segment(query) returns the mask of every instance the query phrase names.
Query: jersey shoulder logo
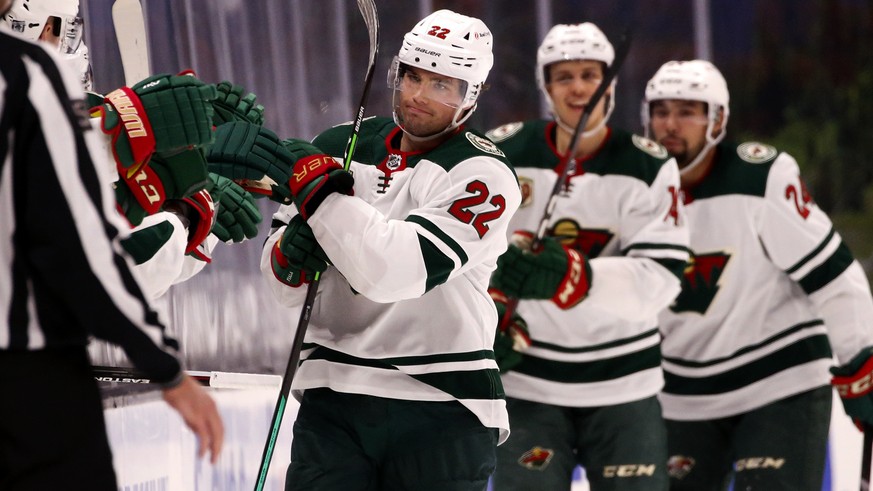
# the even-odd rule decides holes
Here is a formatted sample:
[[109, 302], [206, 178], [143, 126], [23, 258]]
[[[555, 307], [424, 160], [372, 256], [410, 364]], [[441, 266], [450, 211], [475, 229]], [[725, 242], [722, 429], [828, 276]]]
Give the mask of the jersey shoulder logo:
[[737, 146], [737, 153], [740, 158], [745, 161], [754, 164], [767, 162], [776, 156], [778, 152], [775, 147], [757, 142], [747, 142]]
[[632, 137], [633, 144], [639, 149], [656, 158], [663, 159], [668, 157], [668, 152], [663, 146], [648, 138], [634, 134]]
[[487, 153], [501, 157], [505, 157], [504, 153], [491, 141], [485, 138], [480, 137], [470, 132], [466, 132], [465, 135], [468, 140], [477, 148]]
[[493, 141], [498, 143], [507, 139], [518, 133], [523, 127], [523, 122], [513, 122], [498, 127], [487, 132], [485, 135]]
[[520, 206], [522, 208], [529, 206], [533, 203], [533, 179], [526, 177], [522, 176], [518, 176], [519, 187], [521, 194], [522, 200]]
[[693, 254], [684, 272], [681, 292], [670, 309], [675, 312], [695, 312], [701, 314], [705, 314], [719, 290], [721, 277], [731, 256], [723, 252], [713, 252], [715, 253]]

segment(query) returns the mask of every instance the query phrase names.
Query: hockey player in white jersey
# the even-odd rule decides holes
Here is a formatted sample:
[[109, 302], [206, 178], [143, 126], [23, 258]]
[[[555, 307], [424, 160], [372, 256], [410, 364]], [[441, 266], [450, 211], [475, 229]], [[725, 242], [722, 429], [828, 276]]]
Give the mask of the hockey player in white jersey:
[[830, 368], [834, 354], [839, 364], [834, 381], [850, 417], [873, 424], [873, 404], [868, 385], [856, 383], [871, 376], [873, 302], [865, 275], [825, 213], [813, 201], [802, 180], [795, 159], [771, 146], [756, 141], [739, 144], [723, 142], [729, 114], [729, 92], [722, 74], [707, 60], [664, 63], [647, 85], [642, 110], [643, 126], [676, 158], [681, 169], [682, 195], [689, 221], [693, 259], [683, 278], [683, 292], [661, 318], [665, 379], [661, 400], [668, 428], [672, 490], [718, 490], [730, 474], [737, 489], [821, 490], [832, 401]]
[[351, 128], [348, 123], [323, 132], [309, 144], [291, 139], [288, 144], [298, 155], [290, 182], [277, 183], [293, 196], [294, 205], [281, 207], [273, 221], [280, 226], [265, 244], [260, 268], [283, 305], [301, 306], [307, 290], [307, 281], [317, 271], [323, 271], [292, 390], [302, 399], [295, 426], [285, 489], [348, 489], [349, 482], [361, 489], [484, 490], [495, 465], [495, 447], [509, 432], [502, 387], [492, 350], [497, 316], [486, 287], [499, 255], [505, 251], [507, 226], [521, 199], [516, 178], [502, 151], [477, 132], [461, 125], [473, 112], [493, 62], [491, 33], [482, 21], [443, 9], [424, 18], [406, 34], [388, 79], [393, 90], [394, 119], [377, 117], [364, 120], [349, 175], [335, 159], [341, 159]]
[[606, 125], [614, 104], [615, 84], [593, 110], [576, 149], [568, 149], [572, 134], [589, 99], [598, 87], [615, 55], [611, 43], [595, 24], [585, 23], [574, 25], [555, 25], [538, 49], [536, 79], [554, 115], [554, 121], [534, 120], [504, 125], [487, 133], [509, 157], [518, 174], [524, 201], [509, 227], [529, 236], [538, 228], [553, 186], [561, 171], [561, 156], [572, 150], [575, 162], [554, 209], [541, 253], [528, 251], [524, 240], [518, 240], [500, 260], [492, 281], [494, 298], [499, 307], [506, 296], [520, 299], [515, 318], [499, 328], [505, 333], [528, 325], [531, 346], [521, 353], [499, 346], [513, 341], [501, 335], [495, 348], [502, 369], [512, 433], [507, 443], [499, 448], [494, 491], [543, 489], [569, 490], [575, 466], [583, 465], [592, 490], [666, 490], [666, 432], [656, 396], [662, 386], [657, 313], [671, 303], [680, 290], [680, 276], [686, 264], [688, 235], [678, 200], [679, 174], [675, 161], [657, 143]]

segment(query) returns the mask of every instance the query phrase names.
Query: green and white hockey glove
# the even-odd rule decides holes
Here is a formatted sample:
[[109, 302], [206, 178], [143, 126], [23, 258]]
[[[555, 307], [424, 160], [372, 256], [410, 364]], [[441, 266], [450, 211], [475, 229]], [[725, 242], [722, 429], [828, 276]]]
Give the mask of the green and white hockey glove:
[[138, 172], [129, 178], [122, 177], [116, 184], [116, 198], [120, 210], [134, 226], [139, 225], [144, 217], [158, 211], [168, 199], [180, 199], [190, 196], [211, 183], [206, 168], [206, 161], [201, 149], [197, 148], [166, 156], [154, 155], [148, 166], [143, 166]]
[[212, 122], [213, 108], [211, 102], [216, 96], [216, 86], [206, 84], [192, 76], [163, 74], [149, 77], [131, 87], [122, 87], [108, 94], [103, 105], [96, 110], [101, 113], [101, 126], [104, 132], [111, 135], [113, 152], [119, 173], [123, 178], [130, 179], [148, 162], [153, 153], [174, 153], [190, 147], [207, 144], [212, 141]]
[[300, 215], [295, 215], [273, 248], [271, 259], [273, 273], [280, 282], [293, 287], [298, 287], [305, 283], [310, 283], [316, 274], [325, 271], [328, 266], [328, 259], [325, 253], [314, 237], [312, 230]]
[[866, 425], [873, 425], [873, 347], [868, 347], [863, 349], [848, 363], [842, 366], [830, 368], [833, 375], [832, 383], [842, 401], [846, 414], [851, 417], [859, 429]]
[[213, 194], [218, 201], [216, 222], [211, 232], [220, 240], [226, 243], [231, 242], [241, 242], [245, 240], [254, 238], [258, 233], [258, 225], [262, 220], [262, 216], [254, 201], [253, 195], [229, 179], [214, 173], [209, 173], [214, 183]]
[[211, 258], [204, 249], [199, 247], [210, 233], [216, 221], [216, 211], [212, 196], [207, 190], [202, 189], [191, 196], [176, 200], [169, 200], [164, 204], [164, 209], [177, 215], [186, 227], [188, 232], [187, 242], [185, 253], [207, 263], [211, 262]]
[[[293, 200], [298, 210], [305, 220], [309, 218], [328, 195], [335, 192], [350, 195], [354, 194], [353, 186], [354, 180], [353, 176], [347, 171], [332, 157], [324, 154], [305, 156], [296, 160], [293, 169], [293, 174], [289, 181], [289, 185]], [[301, 145], [294, 145], [300, 148], [306, 149]]]
[[239, 121], [252, 123], [258, 125], [264, 125], [264, 106], [256, 102], [257, 98], [254, 93], [245, 94], [245, 90], [242, 86], [234, 84], [228, 81], [221, 81], [217, 86], [217, 97], [212, 102], [215, 112], [213, 118], [215, 126], [219, 126], [225, 123]]
[[235, 181], [244, 189], [260, 197], [266, 196], [279, 203], [290, 204], [291, 196], [288, 181], [291, 176], [294, 157], [280, 141], [276, 134], [265, 127], [245, 122], [229, 122], [218, 127], [215, 132], [215, 142], [206, 153], [210, 171]]
[[521, 299], [550, 299], [561, 309], [568, 309], [576, 305], [586, 297], [590, 288], [592, 277], [592, 271], [589, 263], [584, 254], [572, 248], [563, 246], [553, 237], [543, 238], [541, 250], [534, 252], [529, 247], [533, 235], [528, 232], [514, 232], [507, 251], [497, 260], [497, 269], [491, 278], [491, 284], [509, 296]]
[[494, 301], [498, 316], [498, 323], [494, 346], [495, 359], [501, 373], [505, 373], [519, 364], [523, 358], [522, 353], [532, 345], [526, 321], [515, 311], [507, 318], [507, 307], [509, 300], [506, 294], [494, 288], [489, 288], [489, 293]]

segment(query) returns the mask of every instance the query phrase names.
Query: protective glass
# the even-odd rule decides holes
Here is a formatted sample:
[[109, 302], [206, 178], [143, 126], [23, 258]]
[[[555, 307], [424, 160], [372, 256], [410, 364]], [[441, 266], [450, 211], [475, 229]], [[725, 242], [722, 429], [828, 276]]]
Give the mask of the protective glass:
[[692, 107], [686, 107], [670, 108], [665, 105], [660, 104], [651, 106], [650, 115], [651, 125], [662, 125], [667, 123], [671, 119], [675, 120], [676, 124], [681, 126], [694, 125], [706, 126], [708, 123], [708, 118], [705, 114], [701, 114]]
[[431, 72], [422, 76], [409, 70], [395, 57], [388, 75], [388, 87], [401, 92], [419, 93], [429, 100], [440, 103], [453, 108], [459, 107], [463, 101], [467, 88], [467, 82], [456, 78], [441, 75]]

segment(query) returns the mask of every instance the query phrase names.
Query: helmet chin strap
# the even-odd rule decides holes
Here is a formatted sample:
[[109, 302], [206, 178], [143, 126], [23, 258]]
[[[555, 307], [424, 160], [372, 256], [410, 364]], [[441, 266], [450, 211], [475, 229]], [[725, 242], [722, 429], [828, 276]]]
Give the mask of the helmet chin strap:
[[717, 137], [711, 137], [714, 124], [714, 120], [710, 119], [707, 125], [706, 134], [706, 140], [707, 142], [694, 159], [687, 165], [680, 169], [680, 175], [688, 175], [702, 163], [704, 158], [712, 148], [722, 141], [725, 136], [726, 131], [724, 128]]

